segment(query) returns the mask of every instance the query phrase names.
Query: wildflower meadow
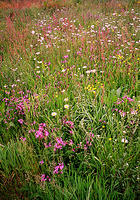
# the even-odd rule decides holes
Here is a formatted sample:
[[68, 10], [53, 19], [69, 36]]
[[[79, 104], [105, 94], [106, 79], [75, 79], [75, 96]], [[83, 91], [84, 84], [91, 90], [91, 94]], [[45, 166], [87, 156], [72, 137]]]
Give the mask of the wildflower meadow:
[[140, 1], [129, 0], [31, 0], [0, 0], [0, 200], [119, 200], [138, 200], [140, 195], [139, 180], [139, 173], [140, 169], [139, 162], [139, 121], [140, 111], [139, 84], [139, 65], [140, 59], [139, 54], [140, 32]]

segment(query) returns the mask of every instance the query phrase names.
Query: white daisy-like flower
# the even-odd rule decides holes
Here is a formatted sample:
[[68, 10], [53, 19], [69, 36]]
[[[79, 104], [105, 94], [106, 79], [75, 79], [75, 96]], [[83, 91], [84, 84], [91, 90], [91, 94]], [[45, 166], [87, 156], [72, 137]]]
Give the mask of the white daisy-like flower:
[[41, 52], [36, 52], [36, 55], [39, 55], [40, 53]]
[[126, 138], [122, 138], [121, 142], [124, 143], [128, 143], [128, 140]]
[[97, 72], [96, 71], [96, 69], [92, 69], [94, 70], [87, 70], [86, 73], [88, 74]]
[[56, 116], [58, 114], [56, 112], [52, 112], [51, 114], [52, 116]]
[[35, 34], [35, 31], [34, 30], [30, 33]]
[[88, 71], [87, 69], [86, 74], [90, 74], [91, 73], [89, 69]]
[[96, 72], [96, 69], [94, 69], [89, 72], [94, 73]]
[[64, 106], [65, 109], [69, 109], [69, 105], [67, 104], [65, 105]]

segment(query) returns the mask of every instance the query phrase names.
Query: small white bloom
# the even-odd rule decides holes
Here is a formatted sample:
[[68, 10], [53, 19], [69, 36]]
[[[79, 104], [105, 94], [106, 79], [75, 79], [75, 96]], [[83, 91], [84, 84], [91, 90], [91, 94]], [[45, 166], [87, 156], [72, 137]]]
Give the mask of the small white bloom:
[[123, 131], [123, 133], [126, 133], [126, 131]]
[[64, 106], [65, 109], [69, 109], [69, 105], [67, 104], [65, 105]]
[[36, 55], [39, 55], [40, 53], [41, 52], [36, 52]]
[[35, 34], [35, 31], [33, 29], [32, 34]]
[[87, 69], [86, 74], [90, 74], [90, 70], [88, 70]]
[[51, 114], [52, 116], [56, 116], [58, 114], [56, 112], [52, 112]]
[[65, 72], [66, 70], [67, 69], [63, 69], [62, 72]]
[[126, 138], [122, 138], [121, 142], [124, 143], [128, 143], [128, 140]]
[[94, 73], [96, 72], [96, 69], [94, 69], [89, 72]]
[[134, 115], [138, 114], [137, 113], [137, 111], [135, 110], [131, 110], [131, 114]]

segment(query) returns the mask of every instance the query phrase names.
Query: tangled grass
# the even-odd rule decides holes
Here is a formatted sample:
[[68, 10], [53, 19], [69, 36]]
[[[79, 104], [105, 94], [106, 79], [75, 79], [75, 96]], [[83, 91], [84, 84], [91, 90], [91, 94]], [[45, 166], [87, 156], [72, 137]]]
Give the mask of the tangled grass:
[[[139, 191], [139, 111], [140, 107], [139, 102], [138, 86], [139, 58], [138, 54], [139, 48], [139, 3], [129, 5], [127, 1], [109, 1], [99, 2], [98, 1], [73, 1], [67, 6], [60, 3], [63, 1], [50, 1], [46, 3], [39, 2], [38, 6], [24, 6], [6, 9], [1, 9], [0, 54], [0, 176], [0, 193], [1, 199], [56, 199], [87, 200], [91, 199], [102, 200], [133, 200], [138, 199]], [[54, 7], [51, 2], [55, 3]]]

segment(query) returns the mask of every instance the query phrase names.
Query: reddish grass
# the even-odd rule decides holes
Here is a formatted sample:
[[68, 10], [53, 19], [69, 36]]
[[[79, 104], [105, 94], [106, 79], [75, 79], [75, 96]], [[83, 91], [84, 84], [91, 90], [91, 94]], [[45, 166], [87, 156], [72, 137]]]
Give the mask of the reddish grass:
[[[69, 5], [70, 1], [71, 0], [12, 0], [10, 1], [6, 0], [4, 1], [0, 0], [0, 8], [3, 9], [22, 9], [34, 7], [40, 7], [45, 6], [47, 8], [59, 8], [64, 6]], [[44, 3], [45, 1], [45, 5]]]
[[0, 8], [5, 9], [21, 9], [35, 7], [40, 7], [44, 4], [42, 3], [46, 0], [11, 0], [10, 2], [7, 0], [3, 1], [0, 1]]

